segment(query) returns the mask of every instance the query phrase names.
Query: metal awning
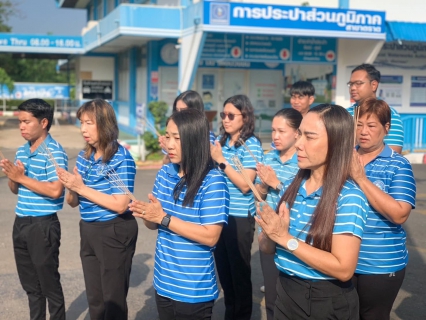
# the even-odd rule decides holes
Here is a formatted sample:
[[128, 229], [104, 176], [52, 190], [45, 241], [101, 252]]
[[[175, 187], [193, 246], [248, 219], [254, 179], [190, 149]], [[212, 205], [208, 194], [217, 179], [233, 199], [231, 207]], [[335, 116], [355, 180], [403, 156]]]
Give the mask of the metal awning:
[[422, 23], [401, 22], [391, 21], [386, 21], [386, 31], [387, 35], [386, 40], [387, 42], [398, 41], [426, 42], [426, 24]]

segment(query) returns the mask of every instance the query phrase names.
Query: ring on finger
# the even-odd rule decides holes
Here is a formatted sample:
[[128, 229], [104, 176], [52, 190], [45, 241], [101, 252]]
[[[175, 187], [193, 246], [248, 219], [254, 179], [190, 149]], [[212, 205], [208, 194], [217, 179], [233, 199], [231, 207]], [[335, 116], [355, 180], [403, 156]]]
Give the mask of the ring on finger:
[[145, 215], [145, 210], [143, 210], [142, 213], [142, 215]]

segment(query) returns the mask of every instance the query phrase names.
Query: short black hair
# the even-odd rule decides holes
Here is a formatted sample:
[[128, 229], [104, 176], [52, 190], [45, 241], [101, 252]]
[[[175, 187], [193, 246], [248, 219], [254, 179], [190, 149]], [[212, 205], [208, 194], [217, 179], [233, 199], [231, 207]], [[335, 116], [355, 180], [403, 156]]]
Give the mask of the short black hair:
[[370, 81], [376, 81], [379, 83], [380, 83], [381, 75], [380, 71], [379, 71], [371, 64], [361, 64], [353, 69], [351, 73], [351, 74], [357, 71], [358, 71], [362, 70], [367, 72], [368, 77]]
[[296, 94], [301, 95], [314, 96], [315, 94], [315, 89], [311, 82], [305, 81], [296, 81], [292, 86], [290, 90], [290, 95]]
[[41, 122], [45, 117], [48, 121], [47, 130], [47, 132], [49, 132], [51, 125], [53, 121], [53, 115], [54, 111], [51, 105], [48, 104], [45, 100], [41, 99], [33, 98], [35, 99], [30, 99], [23, 102], [18, 106], [18, 110], [30, 113]]

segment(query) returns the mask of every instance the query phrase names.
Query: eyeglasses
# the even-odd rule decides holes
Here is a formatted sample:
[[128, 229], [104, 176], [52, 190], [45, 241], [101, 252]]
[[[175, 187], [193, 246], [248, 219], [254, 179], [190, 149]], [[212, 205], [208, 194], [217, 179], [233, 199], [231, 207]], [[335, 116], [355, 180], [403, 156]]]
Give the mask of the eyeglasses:
[[[354, 86], [357, 88], [366, 83], [367, 82], [360, 81], [357, 81], [353, 82], [348, 82], [347, 85], [350, 89], [353, 85]], [[370, 83], [374, 80], [372, 80], [368, 82], [370, 82]]]
[[223, 119], [224, 120], [227, 116], [229, 120], [232, 121], [234, 120], [235, 116], [239, 115], [243, 115], [242, 114], [238, 114], [228, 113], [221, 112], [220, 115], [221, 119]]

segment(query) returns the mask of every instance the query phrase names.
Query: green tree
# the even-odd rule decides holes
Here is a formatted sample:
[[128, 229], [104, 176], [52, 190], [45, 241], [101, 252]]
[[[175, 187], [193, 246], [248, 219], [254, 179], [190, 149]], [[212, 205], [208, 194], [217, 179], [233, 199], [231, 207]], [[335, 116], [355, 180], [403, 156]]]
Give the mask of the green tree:
[[7, 25], [7, 20], [8, 22], [9, 17], [17, 13], [16, 9], [10, 0], [0, 0], [0, 32], [11, 32], [11, 27]]
[[161, 125], [165, 122], [166, 118], [166, 114], [168, 110], [168, 106], [166, 102], [162, 101], [152, 101], [148, 104], [148, 108], [155, 120], [155, 124], [158, 125], [156, 126]]
[[9, 93], [11, 93], [14, 89], [14, 85], [13, 81], [9, 76], [6, 71], [2, 68], [0, 68], [0, 96], [3, 96], [3, 89], [5, 85], [8, 89]]

